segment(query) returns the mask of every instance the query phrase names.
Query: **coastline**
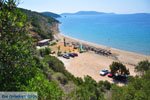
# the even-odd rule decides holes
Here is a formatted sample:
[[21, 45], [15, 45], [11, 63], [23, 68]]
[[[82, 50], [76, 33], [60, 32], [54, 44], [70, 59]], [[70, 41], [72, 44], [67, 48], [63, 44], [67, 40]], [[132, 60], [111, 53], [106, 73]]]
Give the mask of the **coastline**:
[[79, 43], [88, 45], [93, 47], [100, 48], [104, 49], [109, 50], [119, 58], [119, 62], [120, 61], [123, 63], [133, 65], [137, 65], [138, 63], [139, 62], [143, 60], [149, 60], [150, 62], [150, 56], [139, 54], [132, 52], [118, 49], [114, 48], [111, 48], [106, 46], [93, 43], [77, 39], [67, 36], [59, 32], [60, 33], [55, 34], [55, 39], [57, 39], [61, 41], [62, 43], [64, 38], [66, 39], [66, 42], [77, 42]]

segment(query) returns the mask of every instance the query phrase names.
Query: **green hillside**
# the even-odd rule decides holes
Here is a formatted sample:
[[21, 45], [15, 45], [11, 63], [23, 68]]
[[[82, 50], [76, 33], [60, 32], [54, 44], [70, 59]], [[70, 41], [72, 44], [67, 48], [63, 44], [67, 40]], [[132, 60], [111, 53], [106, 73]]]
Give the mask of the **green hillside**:
[[[0, 29], [1, 27], [0, 34], [0, 49], [1, 53], [0, 54], [0, 58], [5, 58], [0, 60], [0, 85], [1, 83], [0, 91], [34, 91], [38, 93], [38, 99], [41, 100], [89, 100], [87, 99], [94, 100], [105, 100], [104, 96], [98, 83], [89, 76], [85, 77], [85, 82], [83, 79], [75, 77], [65, 69], [64, 64], [56, 57], [50, 56], [51, 50], [48, 48], [37, 50], [32, 43], [31, 32], [35, 29], [41, 30], [45, 32], [48, 32], [48, 28], [46, 31], [44, 29], [46, 25], [49, 28], [53, 27], [53, 23], [58, 23], [58, 21], [52, 18], [46, 17], [38, 13], [16, 8], [15, 1], [11, 0], [7, 2], [8, 1], [0, 1], [1, 6], [0, 9]], [[33, 31], [40, 36], [43, 36], [37, 31]], [[52, 37], [52, 32], [51, 35]]]
[[58, 21], [52, 17], [43, 15], [44, 14], [39, 13], [24, 9], [20, 8], [21, 12], [23, 12], [27, 17], [28, 24], [30, 25], [29, 30], [30, 34], [35, 40], [39, 40], [43, 39], [48, 38], [52, 40], [53, 38], [53, 36], [54, 32], [53, 27], [56, 27], [54, 26], [60, 22]]
[[43, 14], [43, 15], [55, 18], [57, 18], [62, 17], [60, 15], [50, 12], [44, 12], [40, 13]]

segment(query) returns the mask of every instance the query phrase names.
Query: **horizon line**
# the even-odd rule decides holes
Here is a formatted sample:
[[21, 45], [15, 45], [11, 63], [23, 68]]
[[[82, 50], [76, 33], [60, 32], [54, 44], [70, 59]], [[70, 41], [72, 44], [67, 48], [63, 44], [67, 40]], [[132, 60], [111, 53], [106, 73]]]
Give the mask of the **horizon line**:
[[45, 12], [49, 12], [61, 15], [61, 14], [65, 13], [74, 14], [79, 12], [83, 12], [81, 11], [86, 12], [95, 12], [102, 13], [106, 13], [119, 14], [150, 14], [150, 12], [142, 12], [128, 13], [123, 13], [109, 12], [104, 12], [92, 10], [82, 10], [80, 11], [72, 12], [68, 12], [56, 13], [52, 11], [41, 11], [43, 12], [40, 11], [39, 13]]
[[24, 9], [29, 10], [40, 13], [45, 12], [49, 12], [54, 13], [60, 15], [64, 13], [71, 13], [72, 14], [83, 11], [87, 12], [90, 11], [101, 13], [107, 13], [120, 14], [143, 14], [141, 13], [146, 14], [150, 14], [150, 12], [138, 12], [128, 13], [124, 13], [110, 12], [106, 12], [93, 10], [83, 10], [71, 12], [64, 12], [58, 13], [54, 11], [45, 11], [47, 10], [43, 11], [37, 11], [30, 9], [19, 7], [20, 8]]

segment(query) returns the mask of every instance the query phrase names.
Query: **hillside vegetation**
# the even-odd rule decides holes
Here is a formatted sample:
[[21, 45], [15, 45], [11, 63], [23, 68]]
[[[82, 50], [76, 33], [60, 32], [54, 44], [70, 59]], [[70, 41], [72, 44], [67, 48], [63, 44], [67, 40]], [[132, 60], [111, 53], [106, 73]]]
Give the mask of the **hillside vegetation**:
[[27, 17], [27, 21], [29, 25], [29, 32], [32, 37], [33, 38], [37, 41], [43, 39], [49, 38], [49, 39], [53, 40], [53, 35], [55, 32], [56, 30], [57, 32], [57, 28], [54, 28], [58, 25], [56, 24], [59, 24], [59, 21], [58, 21], [52, 17], [43, 15], [44, 14], [39, 13], [24, 9], [20, 8], [21, 12], [23, 12]]
[[[47, 48], [43, 50], [36, 50], [36, 49], [32, 43], [32, 39], [29, 34], [32, 25], [30, 25], [35, 18], [35, 22], [42, 24], [43, 23], [38, 22], [38, 18], [42, 18], [44, 19], [39, 19], [39, 21], [44, 20], [45, 17], [40, 17], [42, 16], [34, 12], [33, 14], [29, 11], [21, 9], [16, 8], [16, 2], [13, 0], [2, 0], [4, 1], [0, 1], [0, 20], [0, 52], [1, 50], [0, 57], [0, 91], [33, 91], [38, 93], [38, 99], [41, 100], [88, 100], [86, 99], [95, 100], [105, 100], [103, 95], [97, 84], [91, 77], [87, 76], [84, 81], [80, 78], [76, 78], [70, 73], [65, 69], [64, 65], [60, 60], [53, 56], [49, 56], [50, 51], [51, 50]], [[48, 24], [51, 25], [54, 23], [48, 22], [48, 19], [47, 19]], [[50, 20], [57, 22], [54, 18]], [[33, 16], [35, 13], [36, 17], [34, 18]], [[28, 15], [29, 16], [25, 16], [24, 14]], [[37, 28], [36, 23], [35, 28]], [[31, 18], [29, 17], [32, 16]], [[39, 17], [36, 16], [41, 16]]]
[[57, 18], [62, 17], [60, 15], [52, 13], [53, 12], [44, 12], [40, 13], [42, 14], [49, 17]]

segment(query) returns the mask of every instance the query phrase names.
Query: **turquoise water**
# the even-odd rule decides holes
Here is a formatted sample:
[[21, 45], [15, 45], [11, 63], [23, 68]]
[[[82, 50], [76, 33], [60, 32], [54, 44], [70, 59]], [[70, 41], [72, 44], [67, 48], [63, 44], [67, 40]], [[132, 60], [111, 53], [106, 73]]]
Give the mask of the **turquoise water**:
[[110, 47], [129, 51], [147, 55], [150, 55], [150, 14], [144, 14], [124, 15], [109, 15], [105, 14], [107, 15], [72, 15], [65, 17], [59, 18], [58, 20], [63, 23], [61, 24], [60, 24], [59, 28], [61, 33], [68, 36], [79, 39], [94, 43], [107, 46]]

